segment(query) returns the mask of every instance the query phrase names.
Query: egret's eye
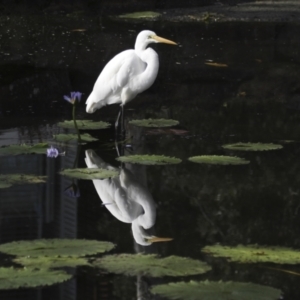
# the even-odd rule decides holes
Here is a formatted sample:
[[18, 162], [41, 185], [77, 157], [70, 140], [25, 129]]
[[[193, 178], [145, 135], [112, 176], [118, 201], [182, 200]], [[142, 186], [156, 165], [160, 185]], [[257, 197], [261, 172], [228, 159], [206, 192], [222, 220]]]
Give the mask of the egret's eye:
[[150, 35], [149, 34], [148, 39], [151, 39], [153, 37]]

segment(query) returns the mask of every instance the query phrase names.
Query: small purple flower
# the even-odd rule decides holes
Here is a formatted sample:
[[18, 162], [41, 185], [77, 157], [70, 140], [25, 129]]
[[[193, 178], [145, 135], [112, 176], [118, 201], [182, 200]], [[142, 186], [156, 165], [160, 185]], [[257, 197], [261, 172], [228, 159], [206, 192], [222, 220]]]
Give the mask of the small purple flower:
[[64, 190], [64, 194], [70, 197], [75, 198], [81, 197], [80, 196], [80, 191], [77, 185], [73, 183], [74, 184], [72, 184]]
[[58, 149], [57, 149], [52, 146], [51, 147], [47, 149], [47, 157], [54, 158], [56, 158], [59, 154], [59, 153]]
[[65, 152], [59, 153], [58, 149], [52, 146], [51, 147], [47, 149], [47, 157], [51, 158], [55, 158], [59, 156], [59, 155], [64, 156], [65, 154]]
[[75, 101], [80, 102], [81, 100], [82, 93], [80, 92], [71, 92], [71, 97], [70, 97], [66, 95], [63, 96], [63, 98], [67, 101], [72, 104], [74, 104], [77, 102]]

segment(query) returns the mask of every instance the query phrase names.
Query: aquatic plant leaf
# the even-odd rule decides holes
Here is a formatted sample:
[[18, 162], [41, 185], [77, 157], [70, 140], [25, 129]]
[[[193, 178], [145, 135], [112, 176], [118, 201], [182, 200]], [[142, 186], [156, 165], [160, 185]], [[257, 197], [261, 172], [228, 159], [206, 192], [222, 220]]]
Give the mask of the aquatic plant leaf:
[[46, 176], [42, 176], [23, 174], [0, 174], [0, 189], [3, 188], [7, 188], [17, 184], [32, 184], [41, 183], [45, 182]]
[[232, 156], [227, 156], [207, 155], [202, 155], [200, 156], [196, 156], [188, 158], [189, 161], [197, 163], [205, 164], [209, 164], [228, 165], [241, 165], [248, 164], [251, 162], [247, 160], [246, 159]]
[[[107, 128], [111, 126], [109, 123], [101, 121], [95, 122], [91, 120], [76, 120], [77, 125], [79, 130], [94, 130], [103, 129]], [[73, 120], [66, 120], [63, 122], [59, 122], [57, 125], [63, 128], [75, 129], [74, 122]]]
[[[76, 134], [58, 134], [53, 136], [55, 140], [62, 142], [77, 141], [78, 139], [78, 135]], [[90, 135], [86, 133], [84, 134], [80, 134], [81, 140], [84, 142], [90, 142], [98, 140], [98, 139], [93, 137]]]
[[117, 160], [124, 163], [129, 163], [147, 165], [162, 165], [173, 164], [177, 164], [181, 162], [181, 159], [173, 157], [169, 157], [161, 155], [130, 155], [126, 156], [121, 156], [115, 159]]
[[63, 257], [70, 256], [70, 257], [79, 256], [89, 255], [109, 251], [114, 248], [114, 244], [108, 242], [104, 242], [92, 240], [74, 239], [38, 239], [40, 240], [18, 241], [4, 244], [0, 245], [0, 252], [6, 253], [11, 255], [22, 256], [29, 256], [33, 257], [42, 256], [59, 256]]
[[282, 247], [274, 247], [254, 245], [249, 245], [245, 246], [243, 245], [239, 245], [235, 247], [224, 246], [218, 245], [213, 245], [211, 246], [207, 246], [202, 249], [203, 252], [207, 253], [216, 257], [226, 257], [229, 261], [233, 261], [243, 263], [260, 263], [265, 262], [269, 263], [286, 264], [300, 264], [300, 251], [288, 248]]
[[206, 65], [216, 67], [228, 67], [228, 65], [223, 63], [211, 62], [205, 62]]
[[104, 179], [114, 177], [119, 175], [119, 171], [110, 170], [98, 168], [77, 168], [75, 169], [66, 169], [60, 172], [60, 174], [73, 178], [89, 180], [98, 179]]
[[284, 147], [282, 145], [270, 143], [237, 143], [233, 144], [229, 144], [221, 146], [225, 149], [241, 151], [261, 151], [276, 150], [281, 149]]
[[34, 268], [40, 268], [41, 266], [44, 268], [53, 268], [70, 267], [74, 267], [86, 265], [90, 265], [90, 264], [86, 258], [82, 257], [66, 257], [54, 256], [56, 257], [50, 256], [41, 256], [35, 257], [26, 256], [22, 257], [18, 257], [13, 261], [24, 266]]
[[198, 282], [194, 281], [186, 282], [180, 282], [165, 284], [154, 286], [151, 290], [152, 293], [161, 295], [170, 299], [176, 299], [193, 300], [198, 299], [213, 300], [217, 299], [244, 300], [275, 300], [279, 299], [281, 295], [281, 291], [272, 287], [251, 283], [231, 282], [233, 281], [224, 282], [220, 281], [216, 282], [206, 280]]
[[61, 270], [38, 269], [28, 268], [22, 268], [18, 269], [14, 268], [6, 268], [2, 267], [0, 270], [0, 290], [23, 288], [51, 285], [57, 283], [63, 282], [72, 278], [72, 275], [68, 274]]
[[7, 155], [11, 155], [30, 154], [45, 154], [47, 149], [49, 147], [48, 143], [37, 143], [39, 144], [29, 145], [24, 144], [20, 145], [11, 145], [0, 147], [0, 155], [4, 155], [3, 156]]
[[141, 127], [169, 127], [174, 126], [179, 124], [179, 121], [170, 119], [144, 119], [140, 120], [135, 120], [129, 121], [129, 124]]
[[120, 18], [141, 19], [146, 19], [144, 18], [151, 19], [156, 18], [160, 16], [161, 16], [161, 14], [157, 12], [149, 11], [142, 11], [140, 12], [130, 13], [117, 16]]
[[171, 256], [164, 258], [160, 258], [155, 255], [131, 254], [121, 254], [119, 255], [108, 255], [93, 262], [93, 265], [97, 267], [106, 269], [110, 272], [128, 275], [135, 276], [141, 273], [146, 276], [158, 277], [167, 276], [185, 276], [205, 273], [211, 270], [211, 267], [204, 262], [187, 258], [176, 256]]

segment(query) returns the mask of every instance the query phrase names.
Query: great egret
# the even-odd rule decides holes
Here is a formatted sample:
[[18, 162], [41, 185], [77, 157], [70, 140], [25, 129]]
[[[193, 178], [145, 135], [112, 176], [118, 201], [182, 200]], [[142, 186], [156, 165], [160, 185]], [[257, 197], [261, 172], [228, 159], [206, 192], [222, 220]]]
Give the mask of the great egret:
[[[104, 106], [117, 103], [120, 103], [122, 111], [125, 104], [135, 98], [137, 94], [141, 93], [150, 87], [154, 82], [157, 76], [159, 64], [158, 54], [151, 48], [146, 47], [151, 43], [164, 43], [173, 45], [177, 45], [173, 41], [157, 36], [153, 31], [145, 30], [139, 33], [136, 39], [135, 48], [121, 52], [108, 62], [100, 74], [95, 84], [93, 89], [86, 102], [86, 113], [92, 113]], [[121, 111], [121, 109], [116, 122], [116, 126], [117, 126]]]
[[[115, 217], [121, 221], [127, 223], [132, 223], [132, 228], [133, 236], [136, 242], [141, 245], [146, 246], [150, 245], [154, 242], [160, 242], [173, 240], [170, 238], [162, 238], [149, 235], [145, 229], [149, 229], [155, 224], [156, 216], [156, 205], [151, 195], [147, 189], [135, 180], [135, 178], [129, 170], [122, 168], [119, 176], [113, 178], [101, 180], [93, 180], [93, 183], [100, 198], [105, 206], [110, 212]], [[117, 169], [104, 162], [93, 150], [86, 150], [85, 154], [86, 156], [85, 161], [88, 168], [94, 168]]]

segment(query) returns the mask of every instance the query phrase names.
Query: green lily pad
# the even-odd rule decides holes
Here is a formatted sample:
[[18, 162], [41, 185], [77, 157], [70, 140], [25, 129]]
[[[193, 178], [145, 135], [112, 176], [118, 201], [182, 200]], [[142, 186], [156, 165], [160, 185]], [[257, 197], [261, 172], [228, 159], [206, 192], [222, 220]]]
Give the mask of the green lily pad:
[[[110, 124], [106, 122], [101, 121], [95, 122], [91, 120], [76, 120], [77, 125], [78, 129], [83, 130], [93, 130], [104, 129], [110, 127]], [[59, 122], [57, 125], [63, 128], [75, 129], [74, 122], [73, 120], [67, 120], [63, 122]]]
[[104, 179], [114, 177], [119, 175], [119, 171], [110, 170], [98, 168], [78, 168], [76, 169], [66, 169], [60, 172], [60, 174], [73, 178], [89, 180], [98, 179]]
[[86, 265], [90, 265], [90, 264], [87, 259], [88, 258], [80, 257], [63, 257], [55, 256], [57, 257], [47, 256], [41, 256], [35, 257], [26, 256], [22, 257], [18, 257], [13, 261], [24, 266], [32, 268], [40, 268], [41, 266], [48, 269], [51, 268], [72, 267], [74, 267]]
[[179, 121], [170, 119], [144, 119], [140, 120], [133, 120], [129, 122], [129, 124], [141, 127], [169, 127], [174, 126], [179, 124]]
[[267, 144], [263, 143], [237, 143], [233, 144], [229, 144], [221, 146], [224, 148], [224, 149], [242, 151], [261, 151], [276, 150], [281, 149], [284, 147], [282, 145], [270, 143]]
[[39, 239], [41, 240], [23, 241], [18, 241], [4, 244], [0, 245], [0, 252], [6, 253], [11, 255], [22, 256], [29, 256], [33, 257], [44, 256], [54, 256], [69, 257], [89, 255], [106, 252], [114, 248], [113, 244], [109, 242], [102, 242], [93, 240], [73, 239]]
[[20, 145], [12, 145], [0, 147], [0, 155], [4, 155], [3, 156], [7, 155], [11, 155], [30, 154], [45, 154], [47, 150], [49, 147], [48, 143], [37, 143], [39, 144], [31, 145], [32, 146], [24, 144]]
[[[77, 141], [78, 139], [78, 135], [76, 134], [58, 134], [53, 136], [56, 141], [62, 142]], [[85, 133], [86, 134], [80, 134], [81, 140], [84, 142], [88, 142], [97, 141], [98, 139], [93, 137], [89, 134]]]
[[110, 255], [100, 258], [93, 262], [93, 265], [100, 268], [106, 269], [110, 272], [134, 276], [141, 274], [141, 273], [146, 276], [158, 277], [167, 276], [185, 276], [205, 273], [211, 270], [211, 267], [204, 262], [187, 258], [175, 256], [172, 256], [164, 258], [159, 258], [155, 255], [129, 254], [122, 254], [118, 255]]
[[208, 164], [227, 165], [241, 165], [248, 164], [251, 162], [247, 160], [242, 158], [230, 156], [226, 156], [208, 155], [203, 155], [201, 156], [196, 156], [188, 158], [189, 161], [202, 164]]
[[15, 268], [6, 268], [2, 267], [0, 270], [0, 290], [23, 288], [35, 287], [42, 286], [50, 285], [63, 282], [72, 278], [72, 275], [68, 274], [61, 270], [38, 269], [28, 268], [17, 269]]
[[244, 300], [275, 300], [279, 299], [281, 295], [281, 291], [272, 287], [251, 283], [231, 282], [233, 281], [225, 282], [220, 281], [216, 282], [206, 280], [199, 282], [194, 281], [186, 282], [180, 282], [165, 284], [154, 286], [151, 290], [152, 293], [161, 295], [170, 299], [176, 299], [193, 300], [198, 299], [213, 300], [217, 299]]
[[217, 245], [213, 245], [211, 246], [207, 246], [202, 249], [203, 252], [207, 253], [216, 257], [226, 257], [229, 261], [233, 261], [243, 263], [260, 263], [264, 262], [268, 263], [287, 264], [300, 264], [300, 251], [282, 247], [272, 247], [253, 245], [243, 246], [245, 245], [239, 245], [236, 247], [232, 247]]
[[129, 163], [147, 165], [162, 165], [173, 164], [177, 164], [181, 162], [181, 159], [172, 157], [169, 157], [161, 155], [130, 155], [126, 156], [121, 156], [115, 159], [117, 160], [124, 163]]
[[140, 12], [130, 13], [117, 16], [120, 18], [141, 19], [152, 19], [160, 17], [161, 15], [160, 13], [151, 11], [142, 11]]
[[24, 174], [0, 174], [0, 189], [2, 188], [6, 188], [10, 187], [14, 185], [21, 184], [32, 184], [41, 183], [45, 182], [46, 176], [40, 176]]

